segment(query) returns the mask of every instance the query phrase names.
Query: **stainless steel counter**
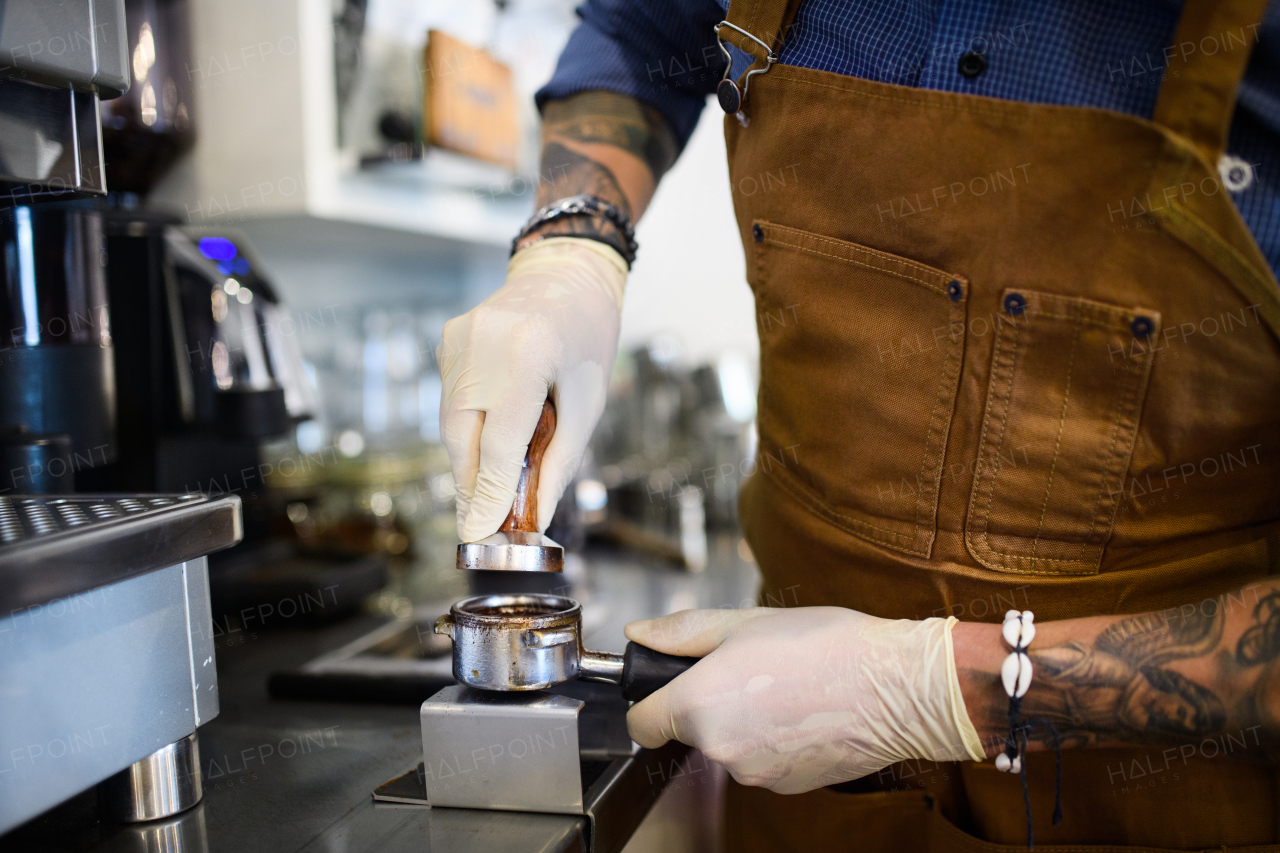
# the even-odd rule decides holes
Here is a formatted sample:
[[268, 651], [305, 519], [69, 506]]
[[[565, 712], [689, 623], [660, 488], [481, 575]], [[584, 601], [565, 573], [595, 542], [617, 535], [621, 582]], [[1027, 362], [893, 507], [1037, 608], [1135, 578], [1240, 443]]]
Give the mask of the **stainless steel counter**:
[[[183, 849], [229, 853], [308, 850], [341, 851], [585, 851], [586, 821], [583, 817], [374, 804], [371, 790], [414, 767], [422, 759], [417, 707], [345, 703], [272, 701], [264, 686], [270, 672], [299, 665], [375, 629], [382, 621], [365, 616], [319, 630], [237, 631], [215, 636], [222, 710], [219, 717], [200, 729], [201, 766], [205, 777], [205, 799], [197, 808], [162, 826], [134, 830], [103, 824], [94, 819], [94, 792], [87, 792], [1, 840], [6, 850], [118, 850], [167, 849], [158, 839], [185, 840]], [[642, 558], [605, 552], [588, 555], [586, 589], [574, 591], [589, 615], [583, 640], [592, 648], [621, 652], [626, 643], [621, 628], [629, 621], [687, 608], [750, 605], [758, 584], [754, 566], [740, 557], [737, 538], [713, 541], [710, 564], [702, 574], [692, 574]], [[673, 768], [663, 757], [633, 777], [641, 786], [660, 784]]]

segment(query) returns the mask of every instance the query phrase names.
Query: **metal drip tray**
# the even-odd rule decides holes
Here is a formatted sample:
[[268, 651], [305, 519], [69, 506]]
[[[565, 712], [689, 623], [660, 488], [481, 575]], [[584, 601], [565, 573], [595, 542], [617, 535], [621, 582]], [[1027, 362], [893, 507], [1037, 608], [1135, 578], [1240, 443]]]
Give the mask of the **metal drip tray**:
[[153, 495], [84, 495], [24, 495], [0, 496], [0, 613], [27, 607], [82, 592], [205, 555], [235, 544], [241, 538], [240, 499], [234, 496], [212, 498], [197, 494]]
[[160, 495], [113, 496], [109, 495], [0, 497], [0, 542], [6, 545], [87, 525], [101, 525], [110, 522], [157, 512], [176, 505], [205, 501], [198, 493], [172, 496]]

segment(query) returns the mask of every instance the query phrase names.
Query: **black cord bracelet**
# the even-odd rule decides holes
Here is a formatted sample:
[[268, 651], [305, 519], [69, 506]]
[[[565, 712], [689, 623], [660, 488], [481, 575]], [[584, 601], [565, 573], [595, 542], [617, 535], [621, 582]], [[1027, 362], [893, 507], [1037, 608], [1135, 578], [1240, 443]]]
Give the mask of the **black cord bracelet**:
[[1035, 635], [1034, 614], [1030, 611], [1008, 610], [1002, 625], [1002, 636], [1012, 650], [1002, 664], [1001, 679], [1009, 700], [1008, 710], [1009, 728], [1004, 750], [996, 756], [995, 764], [998, 771], [1016, 773], [1021, 779], [1027, 830], [1027, 849], [1034, 850], [1034, 835], [1027, 774], [1026, 755], [1030, 733], [1037, 724], [1045, 724], [1053, 738], [1056, 760], [1055, 803], [1051, 824], [1056, 827], [1062, 823], [1062, 763], [1060, 734], [1051, 720], [1028, 720], [1022, 716], [1022, 701], [1029, 689], [1033, 675], [1032, 663], [1026, 651]]
[[634, 237], [634, 229], [627, 214], [617, 207], [595, 196], [582, 194], [561, 199], [535, 212], [512, 241], [511, 254], [514, 255], [521, 241], [539, 227], [547, 223], [571, 216], [583, 215], [603, 218], [615, 227], [621, 235], [621, 246], [608, 238], [586, 235], [562, 235], [584, 237], [602, 242], [619, 251], [629, 269], [634, 261], [638, 245]]

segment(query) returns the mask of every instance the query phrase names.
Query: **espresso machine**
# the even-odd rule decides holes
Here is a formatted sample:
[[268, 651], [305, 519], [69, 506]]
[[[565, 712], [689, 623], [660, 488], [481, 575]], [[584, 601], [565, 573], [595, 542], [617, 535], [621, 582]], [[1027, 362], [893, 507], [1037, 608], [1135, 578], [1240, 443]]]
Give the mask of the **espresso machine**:
[[[167, 428], [147, 402], [166, 393], [165, 371], [182, 365], [172, 338], [158, 331], [183, 325], [164, 289], [173, 290], [175, 263], [130, 268], [128, 247], [112, 240], [162, 234], [120, 219], [105, 201], [110, 166], [105, 155], [102, 103], [127, 96], [133, 73], [154, 87], [154, 30], [131, 29], [124, 0], [88, 0], [60, 3], [8, 0], [0, 10], [0, 235], [5, 275], [0, 311], [0, 684], [0, 834], [95, 785], [102, 820], [143, 824], [187, 810], [202, 798], [197, 729], [219, 712], [206, 555], [236, 544], [243, 537], [240, 498], [181, 487], [144, 469], [139, 448]], [[157, 313], [172, 320], [159, 328], [147, 323]]]

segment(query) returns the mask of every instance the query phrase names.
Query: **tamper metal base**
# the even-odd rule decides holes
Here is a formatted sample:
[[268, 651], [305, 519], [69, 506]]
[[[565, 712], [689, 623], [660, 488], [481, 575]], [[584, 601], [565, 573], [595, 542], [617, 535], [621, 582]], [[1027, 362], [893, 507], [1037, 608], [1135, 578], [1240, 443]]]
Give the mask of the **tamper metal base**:
[[197, 733], [193, 734], [164, 747], [100, 783], [98, 790], [99, 809], [102, 817], [118, 823], [135, 823], [165, 818], [192, 807], [203, 797]]
[[578, 717], [584, 701], [543, 692], [495, 693], [459, 685], [444, 688], [421, 706], [420, 714], [424, 754], [424, 775], [428, 801], [434, 806], [583, 814], [583, 793], [578, 734]]
[[508, 810], [579, 815], [588, 818], [586, 853], [619, 853], [670, 781], [698, 771], [686, 762], [688, 747], [674, 740], [654, 751], [633, 746], [624, 720], [628, 705], [615, 686], [577, 681], [557, 688], [556, 692], [493, 693], [457, 685], [444, 688], [421, 706], [424, 765], [374, 791], [375, 800], [431, 805], [430, 822], [451, 827], [467, 813], [448, 808]]
[[457, 569], [476, 570], [551, 572], [562, 572], [564, 563], [564, 548], [541, 533], [516, 530], [498, 532], [477, 542], [459, 544], [457, 552], [456, 565]]

